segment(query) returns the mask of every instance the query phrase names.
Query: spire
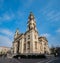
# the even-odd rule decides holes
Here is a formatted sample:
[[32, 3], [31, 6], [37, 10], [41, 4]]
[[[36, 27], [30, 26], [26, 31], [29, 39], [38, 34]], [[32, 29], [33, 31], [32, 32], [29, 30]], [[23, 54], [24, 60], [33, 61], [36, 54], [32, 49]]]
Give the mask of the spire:
[[30, 12], [30, 14], [28, 18], [29, 19], [31, 20], [34, 19], [34, 16], [32, 12]]
[[19, 34], [19, 29], [17, 27], [16, 32], [16, 34]]

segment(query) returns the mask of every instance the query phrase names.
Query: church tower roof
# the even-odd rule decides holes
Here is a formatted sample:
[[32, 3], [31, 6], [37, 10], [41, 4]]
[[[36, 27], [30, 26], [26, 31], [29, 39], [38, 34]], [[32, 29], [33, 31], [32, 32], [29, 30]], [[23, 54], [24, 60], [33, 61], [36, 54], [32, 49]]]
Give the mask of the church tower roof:
[[32, 12], [30, 12], [30, 14], [28, 18], [29, 19], [31, 20], [34, 19], [34, 16]]
[[35, 18], [33, 13], [31, 11], [28, 18], [28, 24], [27, 22], [28, 28], [28, 30], [32, 30], [33, 29], [37, 31]]

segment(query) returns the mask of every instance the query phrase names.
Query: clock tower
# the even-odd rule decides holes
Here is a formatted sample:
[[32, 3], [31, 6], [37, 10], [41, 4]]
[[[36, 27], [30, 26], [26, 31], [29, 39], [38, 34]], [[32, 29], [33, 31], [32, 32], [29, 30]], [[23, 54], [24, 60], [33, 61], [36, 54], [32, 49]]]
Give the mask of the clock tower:
[[32, 29], [36, 30], [36, 25], [35, 18], [32, 12], [30, 12], [30, 14], [28, 18], [28, 30], [32, 30]]

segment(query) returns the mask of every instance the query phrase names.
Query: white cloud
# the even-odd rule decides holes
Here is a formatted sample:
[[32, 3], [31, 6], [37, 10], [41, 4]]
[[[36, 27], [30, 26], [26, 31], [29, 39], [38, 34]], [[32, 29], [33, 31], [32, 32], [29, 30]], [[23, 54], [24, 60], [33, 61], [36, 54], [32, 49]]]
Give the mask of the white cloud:
[[60, 28], [55, 31], [59, 33], [60, 33]]
[[0, 33], [2, 33], [8, 36], [12, 36], [13, 34], [13, 32], [8, 29], [0, 29]]
[[23, 17], [25, 13], [21, 11], [19, 10], [21, 9], [18, 9], [15, 14], [16, 14], [15, 18], [20, 21], [22, 18], [20, 17]]
[[12, 46], [12, 42], [8, 37], [0, 35], [0, 46], [6, 46], [11, 47]]
[[50, 17], [55, 14], [55, 11], [53, 10], [51, 10], [47, 13], [45, 14], [49, 17]]
[[10, 16], [6, 14], [7, 15], [5, 15], [1, 17], [0, 18], [1, 22], [2, 21], [10, 20], [12, 18]]
[[10, 21], [15, 18], [13, 17], [15, 16], [13, 12], [8, 13], [10, 12], [6, 12], [1, 16], [0, 17], [0, 22], [6, 21]]
[[43, 33], [45, 34], [41, 34], [41, 36], [45, 36], [46, 37], [48, 41], [49, 47], [53, 46], [52, 45], [56, 47], [58, 44], [60, 47], [59, 41], [60, 37], [59, 39], [60, 36], [55, 35], [55, 36], [51, 34], [47, 33]]
[[45, 4], [43, 8], [39, 10], [39, 12], [45, 14], [49, 12], [52, 8], [51, 5], [52, 7], [53, 3], [52, 1], [49, 1], [46, 6]]
[[51, 13], [51, 10], [50, 13], [47, 14], [48, 20], [56, 21], [60, 20], [60, 12], [55, 12], [55, 11]]
[[0, 8], [2, 8], [4, 1], [5, 0], [0, 0]]
[[50, 38], [50, 34], [46, 33], [40, 35], [43, 36], [44, 36], [48, 38], [49, 36]]
[[60, 11], [58, 11], [54, 8], [53, 7], [55, 6], [56, 2], [56, 0], [53, 2], [52, 0], [48, 2], [46, 6], [43, 6], [45, 7], [41, 10], [40, 8], [40, 13], [44, 16], [47, 21], [51, 20], [49, 21], [53, 22], [56, 21], [54, 22], [59, 21], [60, 21]]
[[[25, 4], [24, 5], [25, 8], [27, 8], [31, 6], [34, 1], [35, 0], [27, 0]], [[25, 2], [25, 1], [24, 0], [24, 2]]]
[[41, 11], [41, 12], [46, 19], [48, 22], [48, 20], [53, 21], [59, 21], [60, 19], [60, 12], [58, 12], [55, 10], [51, 8], [47, 8], [43, 11]]
[[0, 29], [0, 46], [6, 46], [11, 47], [12, 45], [13, 32], [8, 29]]

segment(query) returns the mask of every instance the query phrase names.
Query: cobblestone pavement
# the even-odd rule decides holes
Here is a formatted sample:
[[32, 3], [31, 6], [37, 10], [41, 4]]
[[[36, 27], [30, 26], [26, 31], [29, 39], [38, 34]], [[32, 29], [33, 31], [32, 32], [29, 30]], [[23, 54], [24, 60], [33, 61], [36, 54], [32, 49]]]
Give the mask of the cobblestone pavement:
[[16, 60], [18, 59], [6, 58], [0, 58], [0, 63], [20, 63], [20, 61]]
[[60, 57], [52, 61], [46, 62], [49, 63], [60, 63]]
[[10, 58], [6, 58], [2, 57], [2, 59], [0, 56], [0, 63], [60, 63], [60, 58], [52, 58], [40, 59], [18, 59]]

